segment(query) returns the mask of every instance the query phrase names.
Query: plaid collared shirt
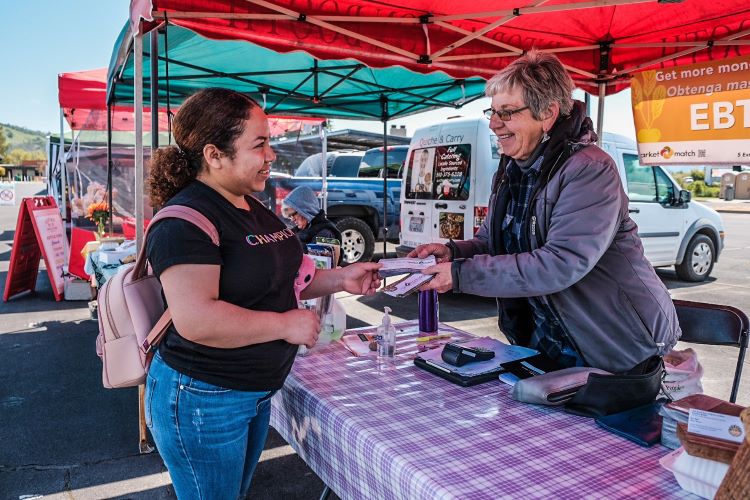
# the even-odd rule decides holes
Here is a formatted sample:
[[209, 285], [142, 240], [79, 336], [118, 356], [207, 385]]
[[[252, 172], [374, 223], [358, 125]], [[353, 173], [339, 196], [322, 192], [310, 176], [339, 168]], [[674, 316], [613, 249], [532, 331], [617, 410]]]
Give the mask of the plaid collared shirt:
[[524, 171], [519, 167], [515, 160], [511, 160], [506, 167], [510, 197], [502, 226], [506, 249], [511, 253], [516, 253], [528, 251], [522, 237], [523, 229], [522, 224], [529, 207], [533, 190], [537, 180], [544, 157], [540, 155], [532, 165]]
[[[537, 181], [544, 157], [540, 155], [532, 165], [524, 171], [513, 160], [508, 163], [506, 170], [510, 195], [506, 212], [502, 225], [503, 242], [508, 253], [512, 254], [531, 251], [523, 236], [523, 223], [528, 211], [534, 187]], [[535, 327], [529, 346], [540, 351], [549, 358], [556, 361], [560, 367], [581, 366], [583, 362], [568, 341], [562, 327], [543, 303], [538, 297], [529, 297], [529, 302], [532, 307]]]

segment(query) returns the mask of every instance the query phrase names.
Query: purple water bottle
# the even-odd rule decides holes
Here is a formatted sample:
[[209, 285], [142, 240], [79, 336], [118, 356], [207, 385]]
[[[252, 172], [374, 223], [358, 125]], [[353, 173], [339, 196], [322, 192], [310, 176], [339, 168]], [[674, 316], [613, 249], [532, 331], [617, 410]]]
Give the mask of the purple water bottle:
[[418, 296], [419, 322], [419, 331], [422, 333], [437, 333], [438, 329], [438, 295], [436, 290], [429, 290], [425, 291], [419, 291]]

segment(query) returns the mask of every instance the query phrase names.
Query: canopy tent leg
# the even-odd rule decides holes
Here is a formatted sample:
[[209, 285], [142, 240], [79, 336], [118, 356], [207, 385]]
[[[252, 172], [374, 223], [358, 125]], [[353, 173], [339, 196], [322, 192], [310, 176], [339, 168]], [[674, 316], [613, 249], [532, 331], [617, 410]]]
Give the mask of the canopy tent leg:
[[153, 157], [154, 152], [159, 146], [159, 106], [158, 83], [158, 31], [153, 29], [150, 33], [150, 81], [150, 99], [151, 121], [151, 157]]
[[603, 132], [604, 110], [606, 91], [606, 84], [602, 81], [599, 85], [598, 112], [597, 115], [597, 144], [600, 148], [602, 146], [603, 138]]
[[320, 132], [321, 144], [322, 148], [321, 153], [321, 163], [322, 161], [321, 170], [322, 181], [321, 192], [321, 199], [320, 201], [322, 210], [327, 214], [327, 148], [327, 134], [325, 122], [321, 125]]
[[112, 148], [112, 106], [109, 102], [107, 105], [107, 182], [106, 188], [108, 196], [108, 209], [109, 229], [109, 233], [113, 234], [113, 171]]
[[[387, 118], [384, 117], [383, 122], [383, 167], [384, 165], [383, 174], [383, 258], [386, 258], [387, 248], [386, 246], [388, 229], [387, 200], [388, 191], [387, 187], [388, 171], [388, 166], [387, 153], [388, 149], [387, 128]], [[387, 108], [387, 103], [385, 105]]]
[[386, 258], [386, 246], [388, 231], [387, 199], [388, 195], [387, 181], [388, 177], [387, 153], [388, 145], [387, 135], [388, 129], [387, 130], [389, 116], [388, 101], [387, 97], [383, 94], [381, 94], [382, 113], [383, 133], [383, 163], [384, 167], [383, 174], [383, 258]]
[[144, 184], [143, 117], [143, 34], [137, 34], [134, 38], [134, 96], [135, 134], [135, 155], [134, 162], [135, 168], [134, 172], [135, 178], [134, 192], [135, 200], [134, 206], [136, 222], [136, 246], [139, 251], [142, 246], [144, 234], [143, 230], [144, 216]]
[[[71, 221], [68, 217], [67, 170], [66, 166], [67, 162], [67, 156], [65, 155], [64, 138], [64, 112], [63, 108], [60, 108], [60, 153], [59, 158], [61, 158], [60, 168], [61, 180], [61, 214], [63, 222], [63, 230], [67, 235], [67, 223]], [[64, 245], [64, 253], [63, 257], [66, 264], [69, 263], [70, 253], [70, 249], [68, 245]], [[73, 146], [73, 141], [71, 141], [71, 149]], [[71, 137], [73, 133], [71, 129]]]
[[[327, 167], [328, 163], [327, 158], [327, 134], [325, 125], [321, 125], [320, 135], [322, 144], [321, 159], [322, 163], [321, 170], [322, 181], [321, 190], [321, 206], [325, 214], [327, 215]], [[319, 91], [318, 87], [319, 83], [318, 68], [318, 63], [317, 59], [313, 61], [314, 65], [313, 74], [313, 84], [314, 88], [313, 97], [313, 103], [319, 102]], [[337, 263], [333, 263], [333, 268]]]
[[145, 398], [145, 385], [142, 384], [138, 386], [139, 408], [139, 454], [145, 454], [152, 453], [156, 449], [148, 440], [147, 427], [145, 423], [145, 408], [144, 404]]
[[[134, 107], [135, 121], [135, 207], [136, 229], [136, 248], [139, 252], [144, 243], [144, 233], [143, 229], [144, 217], [144, 176], [143, 137], [143, 34], [136, 34], [134, 38], [134, 97], [135, 103]], [[148, 436], [145, 421], [145, 387], [141, 384], [138, 391], [139, 395], [138, 401], [139, 407], [139, 453], [149, 453], [153, 451], [153, 447], [148, 442]]]
[[67, 221], [67, 183], [66, 164], [64, 130], [64, 121], [65, 121], [63, 108], [61, 106], [60, 111], [60, 152], [58, 156], [60, 160], [60, 174], [61, 178], [60, 189], [60, 199], [61, 201], [60, 208], [63, 221]]

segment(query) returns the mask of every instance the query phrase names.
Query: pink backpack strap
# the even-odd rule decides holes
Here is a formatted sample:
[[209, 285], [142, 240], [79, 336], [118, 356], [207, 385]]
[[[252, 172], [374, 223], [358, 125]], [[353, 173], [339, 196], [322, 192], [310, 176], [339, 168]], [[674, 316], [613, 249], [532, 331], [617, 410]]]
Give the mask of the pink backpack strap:
[[[196, 210], [182, 205], [173, 205], [162, 208], [152, 219], [144, 235], [144, 244], [139, 252], [133, 272], [133, 280], [137, 279], [145, 276], [147, 257], [146, 258], [147, 238], [149, 230], [157, 222], [166, 218], [177, 218], [185, 220], [197, 226], [207, 234], [215, 245], [219, 245], [219, 234], [215, 227], [208, 218]], [[167, 308], [140, 347], [143, 353], [148, 353], [159, 343], [169, 327], [172, 323], [171, 311]]]
[[150, 352], [154, 346], [158, 345], [162, 338], [166, 333], [169, 327], [172, 323], [171, 311], [167, 308], [163, 314], [154, 326], [140, 347], [143, 353], [146, 354]]
[[150, 228], [156, 222], [165, 218], [177, 218], [185, 220], [197, 226], [207, 234], [215, 245], [219, 246], [219, 234], [215, 227], [208, 218], [198, 211], [190, 207], [179, 205], [171, 205], [163, 208], [153, 217], [149, 226]]
[[186, 206], [178, 205], [173, 205], [162, 208], [152, 219], [144, 235], [144, 243], [138, 254], [133, 272], [133, 280], [139, 279], [145, 275], [147, 258], [146, 256], [147, 238], [149, 230], [157, 222], [166, 218], [177, 218], [185, 220], [197, 226], [207, 234], [215, 245], [219, 246], [219, 234], [212, 222], [201, 213], [194, 209]]

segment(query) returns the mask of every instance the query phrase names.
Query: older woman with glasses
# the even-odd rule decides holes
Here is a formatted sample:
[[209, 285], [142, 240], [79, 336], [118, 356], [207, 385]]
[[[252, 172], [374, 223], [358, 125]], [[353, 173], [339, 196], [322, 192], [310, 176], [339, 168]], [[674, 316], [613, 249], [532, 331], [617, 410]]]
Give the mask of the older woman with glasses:
[[438, 275], [423, 288], [466, 293], [497, 298], [500, 328], [512, 342], [541, 351], [548, 368], [591, 366], [617, 373], [640, 373], [650, 369], [654, 358], [665, 354], [675, 345], [681, 333], [670, 295], [644, 256], [636, 225], [628, 215], [628, 198], [622, 187], [615, 162], [595, 144], [597, 138], [583, 103], [570, 98], [574, 84], [557, 57], [531, 50], [488, 81], [485, 93], [491, 98], [491, 107], [485, 112], [503, 154], [493, 181], [487, 219], [472, 240], [418, 246], [409, 256], [437, 256], [439, 264], [423, 272]]

